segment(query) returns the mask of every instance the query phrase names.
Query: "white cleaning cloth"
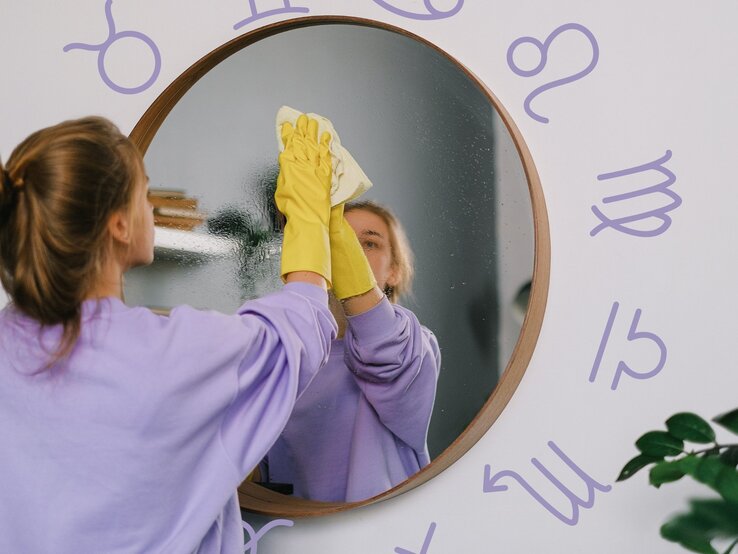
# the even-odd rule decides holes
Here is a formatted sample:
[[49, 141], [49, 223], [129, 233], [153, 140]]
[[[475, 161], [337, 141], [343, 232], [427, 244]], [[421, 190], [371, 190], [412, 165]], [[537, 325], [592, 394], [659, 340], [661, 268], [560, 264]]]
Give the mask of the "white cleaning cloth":
[[[372, 187], [372, 183], [350, 153], [341, 145], [339, 137], [330, 120], [320, 115], [312, 113], [305, 114], [318, 122], [318, 136], [319, 140], [325, 130], [331, 134], [332, 139], [329, 147], [331, 152], [333, 164], [333, 170], [331, 186], [331, 206], [356, 199]], [[281, 138], [281, 128], [283, 123], [288, 122], [295, 126], [297, 118], [303, 113], [288, 106], [283, 106], [277, 111], [276, 122], [276, 135], [280, 153], [284, 150]]]

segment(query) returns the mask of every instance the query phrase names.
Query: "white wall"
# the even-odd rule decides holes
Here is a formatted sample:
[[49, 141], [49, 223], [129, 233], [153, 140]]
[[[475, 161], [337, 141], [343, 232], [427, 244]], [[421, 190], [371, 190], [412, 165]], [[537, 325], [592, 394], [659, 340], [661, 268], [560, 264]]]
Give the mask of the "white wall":
[[[498, 95], [523, 133], [539, 171], [549, 211], [552, 246], [550, 290], [543, 329], [526, 375], [503, 415], [471, 451], [436, 479], [403, 496], [368, 508], [323, 518], [304, 520], [268, 532], [259, 542], [259, 553], [392, 552], [398, 546], [419, 553], [431, 521], [438, 525], [425, 553], [458, 552], [675, 553], [681, 551], [658, 537], [658, 525], [700, 491], [686, 482], [649, 490], [644, 474], [622, 484], [613, 484], [619, 469], [635, 452], [632, 441], [644, 431], [661, 427], [666, 416], [688, 409], [709, 417], [736, 406], [735, 315], [738, 309], [735, 223], [738, 190], [732, 182], [738, 113], [734, 108], [738, 90], [738, 36], [735, 32], [738, 6], [726, 0], [711, 3], [708, 10], [686, 1], [595, 3], [581, 0], [465, 2], [456, 16], [440, 21], [408, 19], [373, 1], [292, 0], [315, 15], [332, 13], [375, 18], [419, 33], [463, 61]], [[154, 37], [162, 55], [162, 71], [154, 86], [136, 96], [116, 93], [99, 80], [95, 52], [61, 52], [72, 41], [102, 42], [107, 34], [102, 2], [26, 3], [4, 1], [1, 5], [5, 29], [0, 35], [5, 77], [0, 93], [0, 153], [6, 158], [10, 148], [31, 131], [62, 119], [92, 112], [107, 114], [128, 131], [164, 87], [199, 57], [242, 32], [287, 16], [269, 17], [235, 32], [233, 25], [248, 15], [245, 1], [226, 0], [215, 9], [208, 3], [180, 0], [115, 2], [114, 9], [118, 29], [135, 29]], [[596, 176], [652, 161], [669, 149], [674, 153], [668, 165], [678, 177], [673, 187], [683, 200], [668, 231], [653, 238], [637, 238], [609, 229], [592, 238], [589, 233], [598, 222], [590, 209], [606, 196], [654, 183], [657, 176], [641, 174], [628, 182], [598, 181]], [[531, 103], [551, 120], [547, 125], [530, 118], [522, 104], [534, 88], [580, 71], [591, 60], [592, 48], [581, 34], [562, 35], [553, 41], [545, 67], [539, 75], [524, 78], [512, 72], [505, 61], [509, 45], [520, 36], [532, 36], [543, 42], [553, 30], [568, 22], [581, 23], [595, 35], [601, 54], [593, 72], [581, 80], [546, 91]], [[512, 479], [502, 480], [508, 490], [483, 493], [485, 469], [516, 471], [560, 511], [571, 510], [563, 496], [530, 463], [536, 457], [578, 494], [586, 495], [584, 484], [546, 445], [552, 440], [583, 472], [613, 489], [595, 493], [592, 508], [582, 509], [575, 525], [563, 524]], [[616, 391], [609, 387], [618, 360], [643, 370], [654, 366], [654, 344], [625, 338], [635, 308], [642, 308], [641, 328], [661, 337], [669, 350], [665, 368], [649, 380], [625, 379]], [[133, 45], [120, 43], [115, 57], [109, 59], [111, 73], [134, 83], [147, 75], [150, 59]], [[587, 380], [614, 301], [621, 304], [596, 382]], [[424, 10], [423, 3], [410, 0], [387, 0], [407, 10]], [[520, 63], [528, 68], [536, 66], [535, 50], [528, 48]], [[629, 208], [638, 212], [659, 198], [635, 199]], [[295, 53], [310, 63], [310, 51]], [[453, 1], [430, 3], [448, 9]], [[258, 529], [265, 521], [253, 519]]]

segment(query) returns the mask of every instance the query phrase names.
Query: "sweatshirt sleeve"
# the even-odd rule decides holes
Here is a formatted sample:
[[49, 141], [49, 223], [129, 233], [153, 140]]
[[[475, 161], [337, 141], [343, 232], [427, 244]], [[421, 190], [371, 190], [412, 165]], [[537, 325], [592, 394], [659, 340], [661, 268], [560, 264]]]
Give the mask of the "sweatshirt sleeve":
[[304, 283], [289, 283], [278, 293], [247, 302], [238, 311], [242, 324], [248, 327], [252, 338], [238, 366], [236, 392], [221, 425], [221, 441], [228, 455], [238, 470], [244, 475], [254, 468], [276, 440], [287, 422], [296, 400], [327, 360], [331, 341], [336, 335], [336, 323], [327, 306], [327, 293], [318, 287]]
[[401, 440], [419, 453], [425, 452], [428, 428], [434, 403], [441, 358], [438, 343], [433, 333], [421, 325], [416, 317], [410, 310], [391, 303], [385, 298], [375, 307], [360, 315], [349, 317], [345, 340], [346, 362], [358, 385], [384, 425]]

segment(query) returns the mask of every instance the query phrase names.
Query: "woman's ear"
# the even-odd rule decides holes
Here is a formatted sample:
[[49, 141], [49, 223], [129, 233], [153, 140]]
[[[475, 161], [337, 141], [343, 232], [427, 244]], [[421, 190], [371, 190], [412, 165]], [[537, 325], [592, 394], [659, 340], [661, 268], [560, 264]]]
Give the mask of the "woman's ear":
[[132, 237], [131, 228], [131, 222], [128, 213], [123, 210], [116, 210], [110, 217], [108, 221], [108, 231], [114, 242], [120, 245], [127, 246], [131, 244]]
[[393, 265], [388, 276], [385, 284], [391, 287], [395, 287], [399, 280], [399, 272], [397, 266]]

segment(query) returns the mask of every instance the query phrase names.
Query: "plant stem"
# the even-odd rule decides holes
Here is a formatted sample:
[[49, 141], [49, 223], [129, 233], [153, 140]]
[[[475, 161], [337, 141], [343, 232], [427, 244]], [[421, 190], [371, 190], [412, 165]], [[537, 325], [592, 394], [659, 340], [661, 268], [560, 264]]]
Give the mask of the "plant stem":
[[729, 547], [724, 553], [725, 554], [730, 554], [730, 553], [737, 544], [738, 546], [738, 539], [736, 539]]
[[711, 452], [715, 452], [719, 453], [720, 450], [728, 448], [738, 448], [738, 444], [730, 444], [722, 445], [715, 443], [715, 445], [709, 448], [704, 449], [702, 450], [689, 452], [693, 455], [697, 455], [706, 453]]

